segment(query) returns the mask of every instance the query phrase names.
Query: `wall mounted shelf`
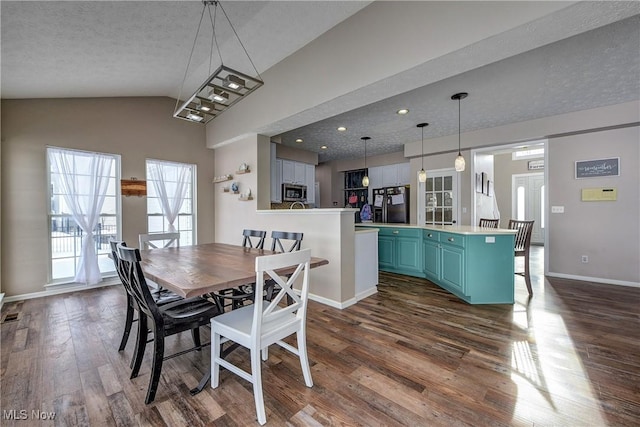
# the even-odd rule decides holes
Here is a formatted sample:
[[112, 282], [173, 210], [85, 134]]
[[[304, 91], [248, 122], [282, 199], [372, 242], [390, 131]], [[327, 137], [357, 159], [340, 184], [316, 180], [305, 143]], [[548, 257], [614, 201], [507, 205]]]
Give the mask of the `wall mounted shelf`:
[[213, 183], [219, 183], [228, 181], [233, 179], [233, 177], [231, 174], [223, 176], [214, 178]]
[[250, 169], [247, 169], [243, 171], [241, 170], [236, 171], [236, 174], [246, 174], [251, 172]]
[[249, 196], [247, 197], [239, 197], [239, 200], [242, 201], [248, 201], [253, 200], [253, 196]]

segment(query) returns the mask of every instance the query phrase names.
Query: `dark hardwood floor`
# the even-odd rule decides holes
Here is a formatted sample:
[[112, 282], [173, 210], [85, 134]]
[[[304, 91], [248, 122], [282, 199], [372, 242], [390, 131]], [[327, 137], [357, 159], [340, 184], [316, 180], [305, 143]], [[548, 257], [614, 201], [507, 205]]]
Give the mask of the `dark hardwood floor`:
[[[306, 389], [297, 358], [277, 347], [269, 351], [270, 358], [262, 367], [268, 425], [466, 426], [640, 426], [640, 289], [543, 278], [540, 263], [542, 248], [534, 250], [533, 284], [534, 296], [528, 299], [523, 277], [516, 276], [516, 304], [471, 306], [425, 280], [381, 273], [378, 293], [342, 311], [311, 301], [308, 316], [308, 340], [314, 387]], [[223, 370], [220, 387], [191, 397], [189, 393], [209, 366], [209, 349], [166, 361], [155, 402], [143, 404], [150, 373], [150, 347], [138, 379], [129, 380], [133, 338], [124, 352], [117, 352], [125, 311], [123, 289], [111, 287], [4, 304], [2, 318], [17, 312], [18, 318], [1, 324], [1, 426], [112, 426], [233, 426], [256, 425], [251, 384]], [[169, 339], [171, 349], [189, 348], [192, 337], [187, 333]], [[230, 355], [248, 369], [247, 351], [240, 349]], [[37, 420], [34, 411], [55, 412], [55, 420]]]

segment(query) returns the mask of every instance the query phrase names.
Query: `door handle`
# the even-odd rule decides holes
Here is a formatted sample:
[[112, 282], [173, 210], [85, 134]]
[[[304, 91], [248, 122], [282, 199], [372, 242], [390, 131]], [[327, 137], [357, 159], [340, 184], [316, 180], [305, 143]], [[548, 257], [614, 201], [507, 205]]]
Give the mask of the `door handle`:
[[453, 237], [449, 237], [451, 238], [448, 238], [449, 243], [450, 242], [454, 242], [454, 238]]

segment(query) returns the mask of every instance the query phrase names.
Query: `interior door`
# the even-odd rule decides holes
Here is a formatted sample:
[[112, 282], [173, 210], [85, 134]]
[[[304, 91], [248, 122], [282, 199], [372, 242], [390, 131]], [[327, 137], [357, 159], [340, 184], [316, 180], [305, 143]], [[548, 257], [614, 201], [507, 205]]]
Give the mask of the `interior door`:
[[[443, 225], [457, 224], [458, 210], [458, 191], [457, 172], [451, 168], [451, 170], [431, 171], [427, 173], [427, 181], [422, 185], [418, 185], [418, 191], [424, 191], [424, 224]], [[421, 202], [419, 197], [419, 203]]]
[[512, 210], [512, 217], [519, 220], [535, 220], [534, 224], [531, 241], [536, 244], [544, 245], [544, 229], [545, 225], [544, 210], [544, 173], [535, 173], [531, 174], [513, 175], [512, 194], [513, 205]]

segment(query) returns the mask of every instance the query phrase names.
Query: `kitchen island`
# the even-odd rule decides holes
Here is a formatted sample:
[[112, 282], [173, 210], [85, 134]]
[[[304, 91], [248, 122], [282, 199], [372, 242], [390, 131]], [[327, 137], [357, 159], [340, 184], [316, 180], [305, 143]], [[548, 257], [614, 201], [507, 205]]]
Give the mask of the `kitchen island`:
[[380, 270], [417, 277], [426, 278], [470, 304], [514, 304], [514, 246], [515, 230], [483, 228], [474, 226], [423, 226], [404, 224], [358, 223], [356, 228], [378, 228], [378, 264]]

